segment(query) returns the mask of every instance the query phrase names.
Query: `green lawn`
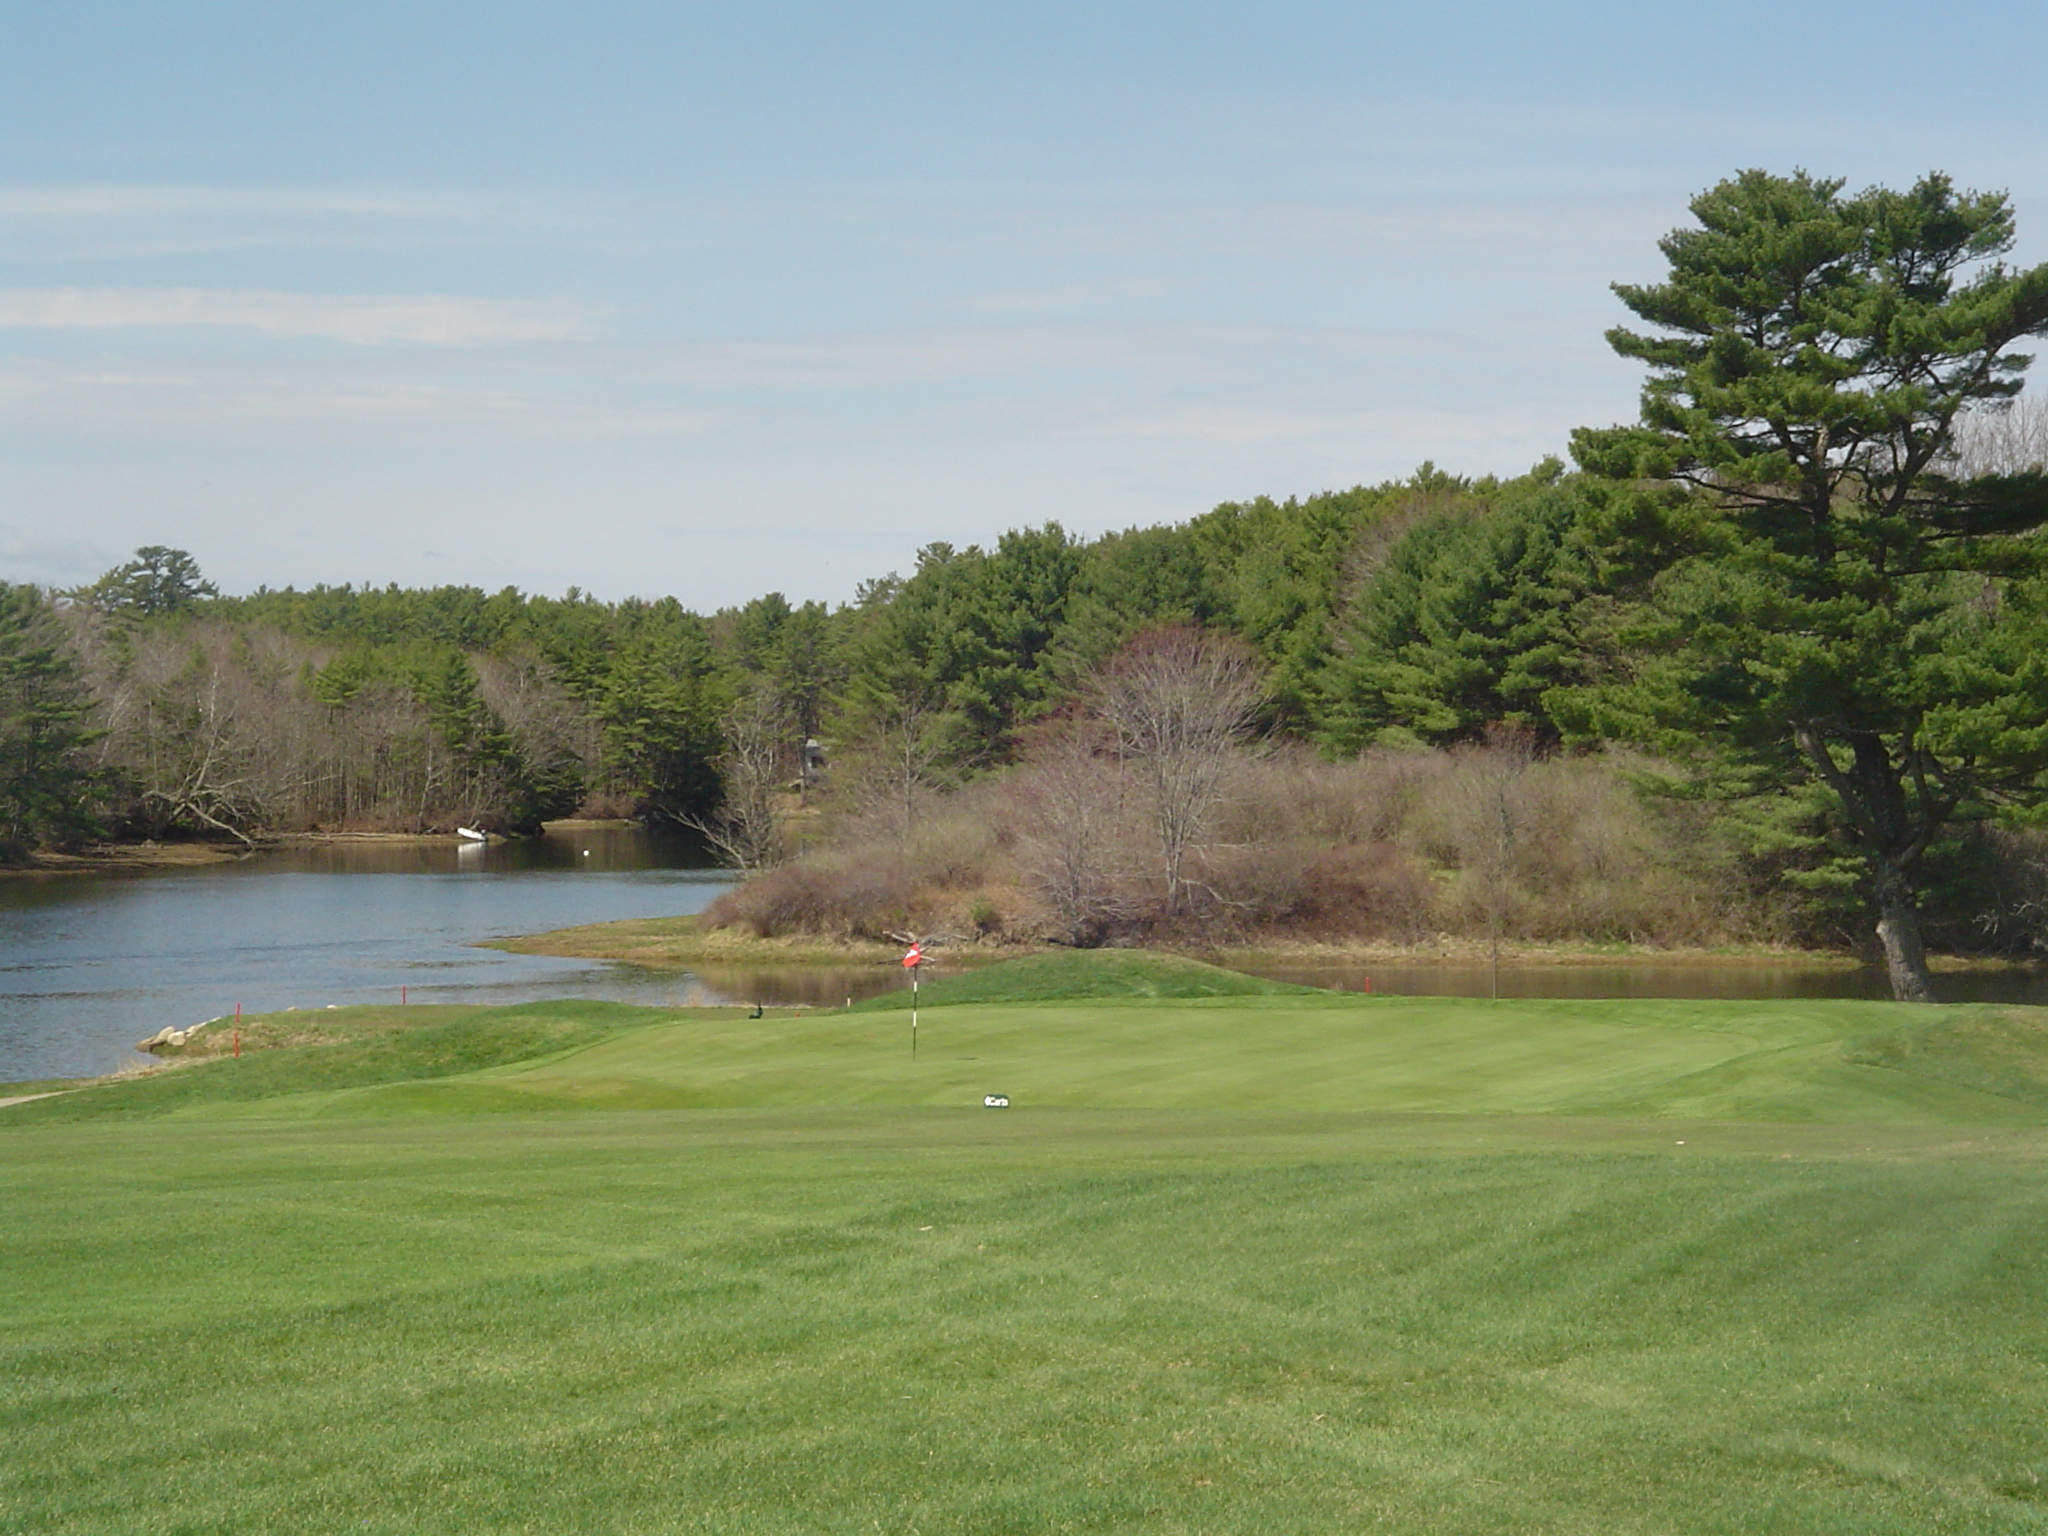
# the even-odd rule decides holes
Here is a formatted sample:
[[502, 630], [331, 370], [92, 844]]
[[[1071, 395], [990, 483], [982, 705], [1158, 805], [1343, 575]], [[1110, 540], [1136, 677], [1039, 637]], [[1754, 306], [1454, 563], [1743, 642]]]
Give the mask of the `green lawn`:
[[883, 1011], [756, 1020], [585, 1005], [328, 1016], [304, 1042], [0, 1111], [0, 1528], [10, 1532], [1881, 1532], [2048, 1531], [2048, 1048], [2037, 1012], [1834, 1003], [1499, 1003], [1302, 996], [1151, 997], [933, 1006], [911, 1063], [907, 1015]]

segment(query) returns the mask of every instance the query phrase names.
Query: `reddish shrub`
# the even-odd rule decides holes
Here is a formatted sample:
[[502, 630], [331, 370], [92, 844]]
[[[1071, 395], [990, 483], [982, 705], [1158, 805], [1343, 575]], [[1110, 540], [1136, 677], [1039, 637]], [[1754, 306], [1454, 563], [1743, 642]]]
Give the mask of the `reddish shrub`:
[[821, 860], [788, 865], [763, 873], [724, 894], [708, 908], [707, 919], [715, 926], [744, 926], [761, 938], [801, 934], [883, 939], [891, 932], [920, 927], [924, 914], [918, 909], [913, 882], [899, 865], [874, 862], [848, 863]]
[[1371, 937], [1412, 941], [1426, 932], [1433, 893], [1430, 879], [1397, 846], [1385, 841], [1331, 849], [1318, 856], [1303, 869], [1299, 893], [1288, 911], [1279, 914], [1286, 923], [1316, 937]]

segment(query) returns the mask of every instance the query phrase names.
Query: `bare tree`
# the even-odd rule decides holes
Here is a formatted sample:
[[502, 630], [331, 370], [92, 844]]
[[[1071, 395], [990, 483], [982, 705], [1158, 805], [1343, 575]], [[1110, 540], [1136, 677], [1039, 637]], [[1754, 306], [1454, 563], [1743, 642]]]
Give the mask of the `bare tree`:
[[1133, 638], [1095, 674], [1089, 690], [1093, 709], [1113, 730], [1118, 754], [1137, 776], [1157, 840], [1164, 916], [1181, 916], [1197, 883], [1190, 878], [1190, 859], [1200, 851], [1215, 813], [1228, 792], [1261, 697], [1260, 669], [1248, 648], [1235, 639], [1180, 624], [1147, 631]]
[[891, 693], [875, 695], [865, 702], [861, 743], [846, 754], [833, 776], [840, 781], [841, 802], [888, 827], [900, 849], [908, 844], [924, 803], [948, 781], [945, 767], [952, 755], [950, 735], [957, 722], [938, 690], [911, 685]]
[[1107, 732], [1086, 722], [1072, 722], [1038, 739], [1017, 782], [1023, 809], [1026, 883], [1068, 942], [1078, 947], [1098, 946], [1131, 910], [1122, 888], [1126, 771]]
[[1463, 749], [1459, 755], [1464, 769], [1460, 809], [1464, 826], [1462, 863], [1481, 880], [1486, 904], [1493, 997], [1498, 997], [1503, 918], [1510, 882], [1528, 823], [1522, 783], [1533, 759], [1533, 735], [1521, 727], [1497, 726], [1489, 730], [1485, 744]]
[[784, 771], [790, 713], [779, 693], [766, 687], [751, 691], [727, 711], [721, 722], [726, 747], [717, 761], [725, 792], [719, 810], [709, 817], [684, 817], [684, 824], [700, 834], [725, 864], [751, 873], [780, 863], [783, 851], [776, 796], [788, 776]]
[[254, 767], [251, 740], [239, 721], [234, 690], [219, 659], [196, 649], [185, 673], [144, 701], [142, 800], [159, 829], [191, 824], [232, 837], [253, 847], [252, 831], [264, 827], [265, 807]]
[[581, 786], [588, 781], [601, 754], [600, 728], [591, 707], [569, 693], [553, 666], [532, 655], [495, 656], [480, 653], [471, 657], [484, 702], [494, 711], [512, 737], [521, 756], [537, 773]]

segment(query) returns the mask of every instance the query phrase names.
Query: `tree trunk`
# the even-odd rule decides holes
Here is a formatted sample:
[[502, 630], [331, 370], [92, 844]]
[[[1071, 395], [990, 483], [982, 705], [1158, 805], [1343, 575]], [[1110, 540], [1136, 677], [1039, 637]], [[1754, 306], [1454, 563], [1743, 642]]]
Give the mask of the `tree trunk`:
[[1904, 1002], [1927, 1003], [1936, 1002], [1923, 946], [1920, 921], [1914, 894], [1904, 870], [1891, 858], [1880, 855], [1872, 858], [1879, 917], [1876, 930], [1883, 948], [1894, 999]]
[[1817, 721], [1794, 721], [1794, 737], [1823, 781], [1835, 791], [1862, 846], [1872, 878], [1878, 914], [1877, 931], [1895, 1000], [1928, 1004], [1936, 1001], [1926, 960], [1917, 903], [1908, 869], [1953, 806], [1931, 807], [1923, 794], [1917, 806], [1910, 802], [1900, 762], [1880, 733], [1865, 731], [1842, 734], [1853, 758], [1846, 771], [1836, 760], [1824, 728]]

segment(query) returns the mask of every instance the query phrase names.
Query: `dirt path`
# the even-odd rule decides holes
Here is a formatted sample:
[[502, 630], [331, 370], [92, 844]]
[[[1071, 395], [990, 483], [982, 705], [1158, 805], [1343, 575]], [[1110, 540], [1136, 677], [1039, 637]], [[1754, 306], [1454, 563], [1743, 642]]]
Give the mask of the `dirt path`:
[[39, 1093], [0, 1098], [0, 1108], [3, 1108], [40, 1099], [59, 1095], [73, 1090], [53, 1090]]

